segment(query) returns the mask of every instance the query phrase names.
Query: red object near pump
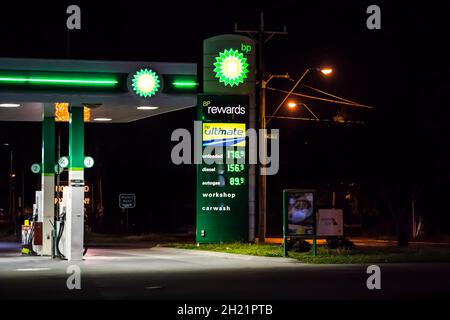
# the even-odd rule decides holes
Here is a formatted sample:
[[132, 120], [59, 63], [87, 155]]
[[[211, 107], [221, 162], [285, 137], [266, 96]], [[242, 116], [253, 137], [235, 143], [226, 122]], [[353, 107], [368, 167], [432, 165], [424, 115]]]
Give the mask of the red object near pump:
[[34, 245], [39, 246], [41, 246], [43, 242], [43, 226], [42, 222], [35, 222], [33, 223], [34, 235], [34, 242], [33, 240]]

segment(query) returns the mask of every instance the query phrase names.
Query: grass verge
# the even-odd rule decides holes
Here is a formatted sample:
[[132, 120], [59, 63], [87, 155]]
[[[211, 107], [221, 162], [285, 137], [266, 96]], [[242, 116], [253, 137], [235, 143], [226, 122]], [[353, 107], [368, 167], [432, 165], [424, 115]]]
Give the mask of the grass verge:
[[[357, 264], [380, 263], [424, 262], [450, 262], [450, 250], [447, 248], [432, 247], [422, 248], [408, 247], [404, 248], [396, 247], [385, 247], [358, 247], [349, 250], [337, 249], [329, 249], [322, 247], [318, 247], [318, 256], [313, 256], [311, 252], [299, 253], [301, 252], [289, 252], [289, 257], [297, 260], [303, 263], [326, 264]], [[272, 257], [282, 257], [282, 249], [280, 245], [266, 244], [262, 245], [247, 243], [217, 244], [205, 244], [198, 246], [196, 244], [182, 243], [169, 243], [162, 246], [182, 249], [203, 250], [236, 254]]]

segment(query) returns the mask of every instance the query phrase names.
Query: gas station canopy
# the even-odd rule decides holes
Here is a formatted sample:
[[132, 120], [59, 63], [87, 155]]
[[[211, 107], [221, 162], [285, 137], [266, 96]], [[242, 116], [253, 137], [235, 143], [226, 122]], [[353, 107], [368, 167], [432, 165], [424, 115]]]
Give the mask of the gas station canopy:
[[77, 106], [87, 106], [90, 110], [90, 122], [127, 123], [159, 114], [196, 106], [197, 100], [197, 65], [193, 63], [129, 62], [123, 61], [54, 60], [40, 59], [0, 58], [0, 121], [42, 121], [43, 108], [44, 104], [66, 103]]

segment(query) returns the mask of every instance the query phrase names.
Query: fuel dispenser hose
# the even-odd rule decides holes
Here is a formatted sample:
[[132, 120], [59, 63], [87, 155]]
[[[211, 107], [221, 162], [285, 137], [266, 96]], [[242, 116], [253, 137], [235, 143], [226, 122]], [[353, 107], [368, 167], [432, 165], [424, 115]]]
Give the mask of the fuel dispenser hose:
[[[61, 253], [61, 252], [59, 248], [60, 241], [62, 237], [62, 235], [64, 231], [65, 223], [64, 224], [65, 219], [65, 215], [64, 214], [61, 218], [61, 221], [59, 231], [57, 237], [56, 246], [57, 254], [60, 258], [65, 259], [67, 258]], [[85, 235], [85, 237], [83, 255], [83, 256], [87, 253], [88, 249], [88, 242]]]
[[[88, 243], [87, 234], [89, 230], [86, 223], [84, 225], [85, 229], [84, 230], [84, 247], [83, 255], [84, 257], [88, 250]], [[88, 221], [88, 217], [85, 210], [84, 220], [85, 222]]]
[[65, 259], [65, 257], [61, 252], [59, 248], [60, 241], [64, 230], [64, 228], [65, 222], [64, 224], [65, 219], [65, 215], [63, 215], [60, 220], [60, 226], [57, 237], [56, 242], [56, 248], [57, 254], [60, 258]]

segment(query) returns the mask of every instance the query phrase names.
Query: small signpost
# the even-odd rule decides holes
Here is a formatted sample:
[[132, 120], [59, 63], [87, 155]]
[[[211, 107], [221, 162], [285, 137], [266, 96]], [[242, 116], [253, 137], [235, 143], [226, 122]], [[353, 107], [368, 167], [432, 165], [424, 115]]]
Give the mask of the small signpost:
[[134, 194], [120, 194], [119, 197], [119, 206], [122, 210], [122, 211], [126, 213], [126, 229], [128, 233], [129, 227], [129, 217], [128, 210], [136, 207], [136, 195]]
[[122, 209], [130, 209], [135, 208], [136, 204], [136, 198], [135, 194], [120, 194], [119, 197], [119, 207]]
[[331, 208], [333, 209], [319, 209], [317, 216], [317, 233], [318, 237], [326, 237], [341, 238], [344, 236], [343, 211], [342, 209], [337, 209]]

